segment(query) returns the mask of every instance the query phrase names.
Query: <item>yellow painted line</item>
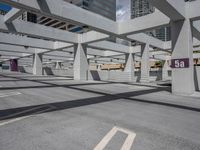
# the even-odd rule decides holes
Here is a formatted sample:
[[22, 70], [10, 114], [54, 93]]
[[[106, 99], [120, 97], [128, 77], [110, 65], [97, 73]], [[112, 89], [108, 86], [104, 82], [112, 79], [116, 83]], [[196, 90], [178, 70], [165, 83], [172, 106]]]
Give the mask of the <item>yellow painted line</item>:
[[136, 135], [137, 134], [133, 132], [126, 129], [114, 126], [103, 138], [97, 145], [93, 150], [103, 150], [115, 134], [119, 131], [127, 134], [127, 137], [121, 148], [121, 150], [130, 150], [135, 139]]

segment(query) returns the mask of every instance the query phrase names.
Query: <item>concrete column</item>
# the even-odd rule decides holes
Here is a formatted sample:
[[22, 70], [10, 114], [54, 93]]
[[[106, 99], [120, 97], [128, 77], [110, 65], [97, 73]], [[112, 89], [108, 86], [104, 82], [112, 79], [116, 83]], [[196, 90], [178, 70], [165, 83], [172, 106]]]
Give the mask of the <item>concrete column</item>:
[[42, 60], [42, 54], [35, 53], [33, 56], [33, 75], [43, 75]]
[[60, 62], [56, 62], [56, 67], [54, 68], [59, 69], [61, 69], [62, 65], [62, 63]]
[[2, 67], [2, 63], [0, 63], [0, 72], [4, 71], [3, 70]]
[[168, 74], [169, 67], [168, 62], [168, 60], [164, 60], [162, 66], [163, 64], [162, 69], [162, 80], [164, 81], [169, 79]]
[[100, 64], [97, 64], [97, 71], [101, 71], [101, 67]]
[[189, 19], [186, 19], [184, 20], [173, 22], [171, 24], [172, 46], [173, 53], [172, 54], [172, 59], [176, 59], [189, 58], [189, 67], [187, 68], [173, 68], [172, 71], [172, 92], [176, 94], [184, 95], [188, 95], [193, 94], [195, 90], [194, 85], [194, 75], [193, 56], [193, 41], [192, 34], [191, 23]]
[[130, 53], [125, 55], [127, 56], [125, 57], [126, 61], [124, 72], [129, 72], [130, 73], [129, 80], [131, 83], [133, 81], [135, 73], [134, 75], [134, 68], [135, 70], [134, 65], [134, 54], [132, 53]]
[[10, 71], [16, 71], [17, 73], [18, 69], [18, 60], [16, 59], [11, 59], [10, 62]]
[[74, 61], [74, 79], [77, 80], [87, 80], [89, 65], [87, 58], [87, 52], [86, 45], [82, 44], [78, 43], [80, 44], [75, 45]]
[[141, 47], [141, 77], [140, 82], [149, 82], [150, 75], [149, 70], [150, 72], [150, 68], [149, 53], [149, 44], [142, 44]]

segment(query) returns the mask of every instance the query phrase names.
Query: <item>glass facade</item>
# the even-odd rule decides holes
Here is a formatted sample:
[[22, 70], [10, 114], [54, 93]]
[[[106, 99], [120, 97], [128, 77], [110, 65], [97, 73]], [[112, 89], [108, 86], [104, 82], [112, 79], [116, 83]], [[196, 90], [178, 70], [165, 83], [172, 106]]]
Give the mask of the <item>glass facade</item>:
[[82, 8], [83, 8], [98, 14], [113, 20], [116, 20], [116, 0], [105, 0], [107, 1], [103, 0], [83, 0], [82, 4]]
[[[146, 15], [154, 12], [155, 10], [156, 9], [152, 6], [150, 4], [148, 0], [132, 0], [131, 3], [132, 1], [131, 8], [131, 13], [132, 11], [131, 15], [132, 19]], [[147, 34], [157, 38], [163, 41], [169, 41], [171, 39], [170, 28], [168, 27], [161, 27], [163, 28], [156, 29], [152, 31], [147, 32]]]
[[154, 12], [154, 8], [149, 4], [148, 0], [131, 0], [131, 18], [134, 18], [143, 16]]

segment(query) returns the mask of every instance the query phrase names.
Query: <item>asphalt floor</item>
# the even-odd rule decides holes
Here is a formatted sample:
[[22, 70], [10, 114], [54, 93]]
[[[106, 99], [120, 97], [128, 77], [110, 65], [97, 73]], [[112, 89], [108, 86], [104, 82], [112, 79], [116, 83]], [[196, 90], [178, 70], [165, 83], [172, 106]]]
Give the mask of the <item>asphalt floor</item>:
[[123, 148], [127, 150], [200, 150], [200, 97], [189, 97], [172, 95], [170, 91], [170, 86], [155, 83], [145, 84], [141, 84], [106, 81], [76, 81], [68, 77], [42, 76], [34, 76], [29, 74], [4, 72], [0, 74], [0, 150], [98, 150], [104, 149], [107, 150], [119, 150]]

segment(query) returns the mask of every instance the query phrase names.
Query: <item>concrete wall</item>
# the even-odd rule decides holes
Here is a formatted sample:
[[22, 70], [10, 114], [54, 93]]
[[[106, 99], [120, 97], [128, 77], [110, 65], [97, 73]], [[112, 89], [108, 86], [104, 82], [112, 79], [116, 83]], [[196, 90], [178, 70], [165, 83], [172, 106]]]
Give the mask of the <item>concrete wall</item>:
[[[89, 71], [88, 76], [88, 80], [112, 80], [125, 82], [129, 82], [130, 77], [130, 73], [121, 71]], [[162, 80], [162, 71], [158, 70], [153, 70], [155, 71], [150, 71], [150, 81], [155, 81]], [[139, 82], [140, 80], [140, 73], [141, 75], [140, 71], [135, 71], [135, 77], [133, 78], [133, 82]], [[168, 78], [170, 81], [171, 77], [171, 71], [168, 71]]]
[[32, 67], [28, 67], [18, 66], [18, 71], [24, 73], [34, 74], [33, 73], [33, 68]]
[[[46, 75], [51, 75], [62, 76], [73, 77], [73, 70], [59, 69], [52, 69], [48, 67], [44, 67], [43, 70], [43, 74]], [[20, 72], [33, 74], [33, 68], [31, 67], [26, 67], [20, 66], [19, 69]]]
[[[88, 80], [100, 80], [105, 81], [112, 80], [122, 82], [129, 82], [130, 76], [130, 74], [126, 72], [118, 71], [92, 71], [88, 72]], [[53, 69], [47, 67], [43, 68], [44, 74], [45, 75], [51, 75], [62, 76], [66, 76], [73, 77], [73, 70], [54, 69]], [[200, 66], [196, 66], [195, 69], [194, 75], [195, 83], [195, 87], [197, 91], [200, 91]], [[152, 70], [154, 71], [150, 71], [150, 81], [157, 81], [162, 79], [162, 71], [160, 70]], [[25, 67], [19, 66], [19, 71], [24, 73], [28, 73], [32, 74], [33, 73], [32, 69], [33, 71], [32, 67]], [[140, 71], [135, 71], [135, 77], [133, 81], [134, 82], [139, 82], [140, 80]], [[168, 79], [171, 80], [171, 71], [168, 71]]]
[[48, 67], [44, 67], [43, 70], [43, 74], [46, 75], [53, 75], [60, 76], [73, 77], [73, 70], [59, 69], [53, 69]]

